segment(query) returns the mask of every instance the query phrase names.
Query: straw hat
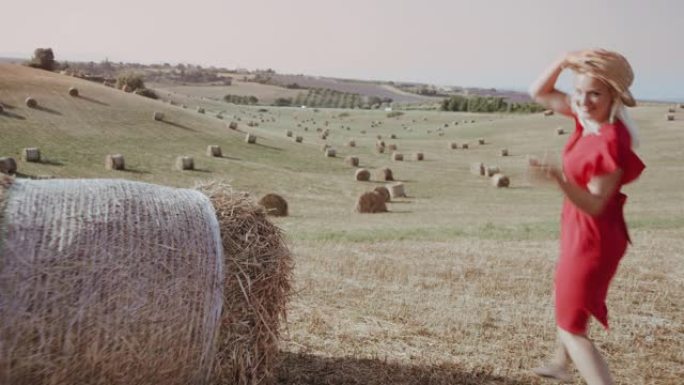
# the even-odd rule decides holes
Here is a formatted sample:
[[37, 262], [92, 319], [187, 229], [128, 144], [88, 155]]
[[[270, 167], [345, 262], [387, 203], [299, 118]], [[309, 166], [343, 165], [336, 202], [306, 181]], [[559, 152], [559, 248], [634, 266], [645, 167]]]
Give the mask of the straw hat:
[[633, 107], [637, 104], [629, 89], [634, 79], [634, 75], [631, 66], [624, 56], [616, 52], [610, 51], [603, 49], [591, 49], [572, 55], [566, 59], [566, 67], [578, 73], [586, 74], [600, 79], [609, 85], [615, 90], [625, 106]]

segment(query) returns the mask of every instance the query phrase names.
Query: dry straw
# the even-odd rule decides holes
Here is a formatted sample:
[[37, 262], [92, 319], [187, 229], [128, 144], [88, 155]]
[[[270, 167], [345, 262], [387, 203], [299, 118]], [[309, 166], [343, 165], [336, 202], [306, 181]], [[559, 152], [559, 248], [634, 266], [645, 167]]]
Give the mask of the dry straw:
[[39, 148], [33, 147], [29, 147], [31, 148], [24, 148], [22, 152], [22, 156], [25, 161], [30, 162], [40, 162], [41, 158], [41, 154]]
[[458, 148], [458, 144], [455, 142], [450, 142], [449, 144], [449, 148], [453, 150], [453, 149], [457, 149]]
[[675, 115], [673, 114], [667, 114], [666, 117], [667, 121], [674, 121], [675, 119]]
[[388, 189], [392, 199], [398, 198], [401, 197], [406, 197], [404, 185], [403, 183], [395, 183], [390, 185], [389, 185]]
[[336, 150], [333, 148], [329, 148], [325, 150], [325, 156], [328, 157], [336, 157]]
[[509, 153], [508, 149], [504, 148], [500, 150], [500, 155], [503, 156], [508, 156], [509, 154]]
[[491, 177], [491, 181], [493, 186], [499, 188], [505, 187], [509, 187], [510, 183], [510, 179], [506, 176], [500, 173], [496, 173]]
[[376, 171], [377, 177], [377, 179], [383, 181], [393, 181], [393, 174], [391, 169], [387, 168], [381, 168], [383, 169], [379, 169]]
[[347, 156], [346, 158], [345, 156], [344, 162], [348, 165], [352, 167], [358, 167], [359, 163], [359, 158], [355, 156]]
[[192, 157], [188, 156], [178, 156], [176, 160], [176, 168], [179, 170], [194, 170], [194, 160]]
[[483, 138], [479, 138], [478, 140], [478, 144], [480, 145], [484, 145], [485, 143], [485, 139]]
[[11, 157], [0, 157], [0, 173], [7, 174], [15, 174], [17, 170], [17, 164], [15, 159]]
[[153, 117], [155, 121], [162, 121], [164, 118], [164, 114], [161, 112], [154, 112]]
[[296, 136], [295, 138], [295, 142], [300, 143], [304, 142], [303, 141], [303, 137], [301, 136]]
[[557, 134], [560, 135], [564, 135], [565, 133], [565, 131], [562, 127], [558, 127], [556, 130]]
[[125, 168], [125, 161], [123, 155], [119, 154], [108, 154], [105, 158], [105, 168], [109, 170], [124, 170]]
[[73, 97], [78, 97], [79, 95], [79, 91], [78, 89], [74, 87], [70, 87], [68, 91], [68, 94]]
[[392, 160], [395, 161], [403, 161], [403, 154], [397, 152], [393, 152], [392, 155]]
[[420, 161], [424, 160], [424, 154], [421, 152], [416, 152], [418, 153], [414, 153], [414, 158], [416, 161]]
[[207, 148], [207, 156], [214, 157], [222, 157], [222, 150], [220, 146], [216, 145], [209, 145]]
[[230, 122], [228, 126], [229, 126], [229, 129], [233, 130], [237, 130], [238, 128], [238, 126], [237, 122], [232, 121], [234, 122]]
[[390, 192], [387, 187], [383, 186], [377, 186], [373, 191], [377, 193], [384, 198], [384, 202], [389, 202], [391, 197]]
[[486, 167], [485, 174], [487, 177], [491, 177], [496, 174], [499, 173], [500, 173], [500, 171], [499, 167], [495, 166], [488, 166], [490, 167]]
[[277, 194], [273, 193], [269, 193], [262, 197], [258, 202], [258, 204], [264, 207], [268, 215], [277, 216], [288, 216], [288, 205], [286, 200], [281, 196]]
[[363, 169], [360, 169], [356, 170], [355, 175], [355, 179], [358, 181], [369, 181], [370, 179], [370, 171], [362, 168]]
[[376, 192], [365, 192], [359, 196], [356, 203], [355, 210], [360, 213], [377, 213], [386, 212], [387, 210], [384, 199], [381, 195]]
[[477, 162], [479, 163], [472, 163], [470, 169], [471, 173], [475, 175], [482, 176], [484, 176], [486, 172], [485, 165], [481, 162]]
[[320, 148], [322, 152], [326, 152], [330, 147], [330, 145], [326, 143], [323, 143]]
[[245, 142], [251, 144], [255, 144], [257, 139], [255, 135], [248, 133], [245, 138]]
[[467, 143], [463, 143], [461, 147], [463, 149], [467, 149], [469, 148], [469, 144]]
[[397, 151], [398, 148], [396, 144], [389, 144], [387, 147], [388, 151]]
[[286, 137], [291, 137], [293, 136], [293, 132], [291, 130], [287, 130], [286, 133]]
[[35, 108], [38, 106], [38, 102], [33, 98], [29, 96], [25, 99], [25, 103], [27, 107], [31, 108]]
[[348, 146], [351, 147], [356, 147], [356, 142], [353, 140], [349, 140], [347, 143]]

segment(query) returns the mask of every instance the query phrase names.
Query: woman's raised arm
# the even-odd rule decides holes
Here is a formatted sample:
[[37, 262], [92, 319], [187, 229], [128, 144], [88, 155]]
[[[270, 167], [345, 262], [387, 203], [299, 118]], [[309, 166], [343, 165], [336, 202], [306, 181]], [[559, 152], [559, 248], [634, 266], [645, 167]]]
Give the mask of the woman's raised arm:
[[530, 96], [538, 103], [563, 115], [572, 116], [572, 112], [569, 100], [567, 94], [556, 89], [555, 85], [560, 74], [565, 67], [567, 55], [553, 62], [551, 66], [543, 72], [537, 80], [530, 86], [529, 91]]

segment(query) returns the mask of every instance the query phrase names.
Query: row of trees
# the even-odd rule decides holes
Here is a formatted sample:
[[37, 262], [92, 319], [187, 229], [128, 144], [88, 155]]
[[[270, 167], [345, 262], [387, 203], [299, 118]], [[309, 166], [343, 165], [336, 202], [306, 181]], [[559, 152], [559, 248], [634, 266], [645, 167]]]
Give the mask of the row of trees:
[[541, 112], [546, 109], [537, 103], [529, 102], [518, 103], [509, 101], [502, 97], [486, 96], [466, 96], [456, 95], [443, 100], [440, 107], [444, 111], [482, 112], [514, 112], [531, 113]]
[[234, 104], [249, 105], [254, 105], [258, 103], [259, 101], [257, 97], [253, 96], [239, 95], [234, 95], [228, 94], [223, 97], [223, 98], [225, 102]]

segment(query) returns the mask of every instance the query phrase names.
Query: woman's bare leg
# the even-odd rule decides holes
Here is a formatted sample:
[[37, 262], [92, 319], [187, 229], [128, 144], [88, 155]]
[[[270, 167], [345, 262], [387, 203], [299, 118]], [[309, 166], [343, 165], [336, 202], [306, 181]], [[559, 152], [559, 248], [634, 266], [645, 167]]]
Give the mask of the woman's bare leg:
[[538, 375], [544, 377], [556, 379], [564, 382], [568, 382], [572, 381], [573, 377], [569, 369], [571, 361], [570, 357], [559, 335], [558, 337], [557, 344], [552, 360], [546, 365], [532, 369], [533, 372]]
[[613, 385], [613, 381], [607, 365], [605, 361], [590, 339], [585, 335], [574, 334], [558, 328], [560, 339], [572, 361], [588, 385]]

